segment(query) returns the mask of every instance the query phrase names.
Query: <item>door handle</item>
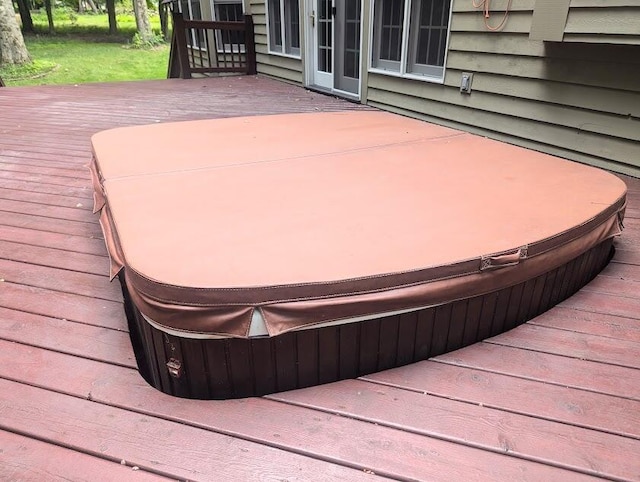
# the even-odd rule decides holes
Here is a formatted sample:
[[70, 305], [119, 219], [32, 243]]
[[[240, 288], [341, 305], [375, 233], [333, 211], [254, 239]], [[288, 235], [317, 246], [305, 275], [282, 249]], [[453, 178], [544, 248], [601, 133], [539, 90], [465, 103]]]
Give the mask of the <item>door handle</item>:
[[312, 28], [315, 27], [315, 11], [312, 11], [312, 13], [310, 15], [311, 22]]
[[337, 7], [335, 6], [333, 6], [331, 10], [332, 14], [332, 16], [334, 16], [335, 17], [337, 13]]

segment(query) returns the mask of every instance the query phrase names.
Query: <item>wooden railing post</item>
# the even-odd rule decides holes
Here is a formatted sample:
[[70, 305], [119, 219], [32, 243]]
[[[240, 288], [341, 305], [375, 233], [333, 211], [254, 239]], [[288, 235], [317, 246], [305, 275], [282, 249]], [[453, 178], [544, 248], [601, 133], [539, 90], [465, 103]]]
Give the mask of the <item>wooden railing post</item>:
[[3, 81], [1, 77], [0, 78], [0, 87], [5, 87], [4, 81]]
[[188, 32], [186, 31], [184, 19], [182, 13], [174, 10], [172, 13], [173, 27], [173, 33], [175, 40], [175, 46], [180, 67], [180, 77], [184, 79], [190, 79], [192, 76], [188, 57], [187, 38]]
[[[245, 16], [244, 21], [219, 21], [185, 20], [180, 12], [172, 11], [173, 28], [167, 77], [189, 79], [193, 74], [222, 73], [241, 73], [252, 75], [257, 74], [254, 24], [251, 16]], [[195, 31], [197, 34], [198, 44], [191, 45], [190, 39]], [[205, 44], [200, 46], [202, 34]], [[244, 39], [241, 44], [240, 38], [244, 33]], [[215, 64], [211, 64], [212, 57], [216, 60]], [[221, 45], [217, 45], [219, 41], [223, 41]], [[207, 56], [209, 61], [204, 62]]]
[[251, 15], [245, 15], [245, 45], [246, 67], [248, 75], [254, 75], [257, 73], [256, 62], [255, 37], [254, 32], [254, 24]]
[[171, 34], [171, 39], [169, 55], [169, 61], [167, 74], [167, 78], [180, 78], [180, 72], [179, 55], [177, 52], [177, 46], [176, 31], [173, 27]]

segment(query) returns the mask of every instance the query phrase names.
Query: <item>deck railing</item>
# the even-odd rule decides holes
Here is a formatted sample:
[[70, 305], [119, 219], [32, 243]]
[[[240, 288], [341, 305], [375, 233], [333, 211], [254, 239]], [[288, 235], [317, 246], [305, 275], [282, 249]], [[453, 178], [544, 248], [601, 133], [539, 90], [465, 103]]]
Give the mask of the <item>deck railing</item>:
[[168, 78], [191, 78], [194, 73], [204, 74], [211, 73], [242, 73], [251, 75], [256, 73], [256, 60], [253, 21], [251, 16], [245, 15], [243, 21], [218, 21], [186, 20], [180, 12], [172, 11], [173, 28], [168, 73]]

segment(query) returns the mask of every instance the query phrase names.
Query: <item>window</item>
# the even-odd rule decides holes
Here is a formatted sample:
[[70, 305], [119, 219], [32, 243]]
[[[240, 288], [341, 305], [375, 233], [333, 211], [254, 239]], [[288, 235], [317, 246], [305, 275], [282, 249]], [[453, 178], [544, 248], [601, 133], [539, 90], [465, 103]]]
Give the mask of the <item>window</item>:
[[[211, 0], [212, 19], [216, 21], [243, 21], [244, 17], [242, 0]], [[218, 51], [228, 50], [234, 45], [240, 45], [243, 50], [244, 46], [244, 38], [242, 32], [224, 31], [218, 31], [216, 35]], [[178, 9], [182, 13], [184, 18], [188, 20], [203, 20], [203, 18], [200, 0], [180, 0], [178, 4]], [[187, 43], [191, 47], [206, 50], [205, 33], [204, 29], [193, 29]]]
[[[213, 8], [213, 19], [216, 21], [244, 21], [244, 16], [242, 0], [212, 0]], [[244, 37], [242, 32], [222, 31], [218, 33], [217, 43], [220, 50], [224, 44], [224, 49], [228, 50], [239, 44], [243, 50], [244, 42]]]
[[410, 74], [441, 80], [444, 75], [444, 65], [448, 33], [451, 0], [374, 0], [373, 43], [371, 65], [372, 69], [393, 72], [401, 75]]
[[[179, 11], [182, 13], [184, 18], [188, 20], [202, 20], [202, 14], [199, 0], [181, 0], [178, 4]], [[200, 30], [192, 30], [191, 34], [188, 38], [187, 43], [190, 47], [199, 48], [204, 48], [205, 43], [204, 40], [204, 32]]]
[[300, 55], [300, 40], [299, 7], [298, 0], [268, 0], [267, 4], [268, 6], [267, 18], [269, 38], [269, 48], [270, 52], [287, 54], [298, 56]]

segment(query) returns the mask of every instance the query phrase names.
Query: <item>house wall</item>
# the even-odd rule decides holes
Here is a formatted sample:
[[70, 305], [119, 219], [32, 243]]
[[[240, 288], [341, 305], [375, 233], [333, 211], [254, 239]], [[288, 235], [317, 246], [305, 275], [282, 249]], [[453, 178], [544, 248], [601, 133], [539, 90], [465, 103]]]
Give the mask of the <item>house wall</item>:
[[[301, 59], [268, 53], [268, 43], [266, 19], [266, 0], [249, 0], [249, 10], [253, 18], [255, 31], [256, 53], [257, 69], [258, 73], [268, 75], [289, 82], [302, 84], [303, 80], [303, 64]], [[303, 9], [303, 0], [301, 0], [301, 13]]]
[[[485, 28], [482, 11], [473, 7], [471, 0], [454, 0], [448, 53], [444, 83], [440, 84], [399, 78], [366, 71], [368, 48], [364, 44], [362, 102], [382, 109], [473, 132], [500, 140], [616, 171], [640, 177], [640, 45], [631, 45], [639, 32], [640, 6], [638, 0], [548, 0], [553, 4], [568, 1], [566, 31], [562, 42], [546, 42], [529, 39], [536, 2], [539, 9], [545, 0], [515, 0], [504, 29], [492, 33]], [[291, 82], [303, 83], [303, 60], [268, 54], [265, 0], [249, 0], [256, 27], [258, 72]], [[508, 0], [491, 0], [491, 24], [498, 24]], [[459, 92], [462, 72], [473, 72], [472, 93], [468, 95]], [[368, 39], [370, 2], [365, 0], [363, 37]], [[301, 0], [301, 17], [305, 7]], [[576, 42], [590, 39], [592, 43]]]
[[535, 7], [532, 29], [532, 38], [539, 40], [570, 42], [607, 43], [618, 43], [640, 45], [640, 31], [637, 18], [640, 2], [636, 0], [537, 0]]
[[563, 41], [606, 43], [619, 43], [640, 45], [640, 2], [636, 0], [571, 0], [564, 34]]
[[[640, 72], [640, 47], [633, 45], [619, 45], [572, 43], [547, 43], [529, 38], [535, 0], [515, 0], [504, 30], [497, 32], [486, 31], [481, 10], [473, 8], [471, 0], [454, 0], [449, 48], [444, 85], [369, 73], [366, 103], [380, 108], [467, 130], [512, 143], [640, 177]], [[471, 95], [459, 93], [462, 72], [474, 73]], [[506, 5], [506, 0], [493, 0], [491, 23], [498, 22], [503, 12], [493, 10]], [[640, 18], [640, 5], [634, 11], [636, 27]], [[596, 0], [579, 0], [583, 3], [599, 4]], [[631, 14], [628, 8], [623, 8], [627, 15]]]

